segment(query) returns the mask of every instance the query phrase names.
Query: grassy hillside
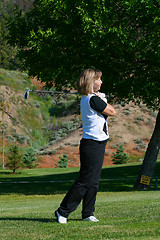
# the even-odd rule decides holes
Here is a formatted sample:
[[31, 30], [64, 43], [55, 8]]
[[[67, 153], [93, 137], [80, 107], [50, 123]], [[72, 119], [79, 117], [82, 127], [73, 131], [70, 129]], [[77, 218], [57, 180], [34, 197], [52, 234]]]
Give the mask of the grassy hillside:
[[[38, 150], [41, 163], [40, 167], [54, 167], [57, 163], [59, 156], [65, 153], [70, 157], [69, 166], [79, 166], [79, 151], [78, 146], [82, 135], [82, 131], [79, 110], [79, 97], [72, 95], [65, 96], [67, 95], [52, 96], [48, 94], [42, 94], [30, 93], [29, 99], [26, 100], [22, 97], [26, 89], [35, 89], [40, 87], [36, 80], [31, 80], [26, 73], [22, 73], [15, 71], [8, 71], [0, 68], [0, 103], [1, 109], [0, 116], [1, 126], [5, 127], [5, 150], [13, 143], [17, 143], [25, 149], [31, 146]], [[143, 158], [145, 151], [154, 128], [157, 113], [142, 104], [138, 106], [131, 102], [125, 106], [123, 102], [120, 104], [114, 104], [116, 111], [116, 116], [108, 118], [110, 138], [107, 145], [106, 149], [104, 165], [106, 166], [112, 164], [111, 159], [112, 152], [115, 152], [118, 146], [122, 144], [131, 157], [131, 161], [138, 161]], [[2, 127], [1, 128], [1, 136], [0, 143], [2, 143]], [[4, 106], [3, 117], [2, 116], [2, 105]]]
[[[30, 79], [26, 73], [22, 73], [15, 71], [8, 71], [0, 68], [0, 104], [1, 110], [0, 115], [0, 119], [2, 127], [1, 130], [1, 135], [3, 126], [4, 126], [5, 130], [5, 143], [6, 147], [14, 143], [17, 143], [24, 147], [32, 146], [37, 149], [40, 149], [45, 146], [48, 142], [52, 141], [52, 144], [72, 130], [76, 128], [79, 124], [79, 122], [75, 124], [74, 123], [76, 116], [74, 118], [74, 111], [70, 110], [77, 100], [74, 96], [70, 97], [62, 96], [52, 96], [47, 94], [43, 95], [39, 95], [34, 93], [30, 93], [29, 99], [25, 100], [23, 97], [25, 90], [30, 89], [36, 89], [36, 86], [32, 84]], [[68, 118], [65, 123], [64, 117], [69, 115], [73, 112], [73, 114], [69, 122]]]

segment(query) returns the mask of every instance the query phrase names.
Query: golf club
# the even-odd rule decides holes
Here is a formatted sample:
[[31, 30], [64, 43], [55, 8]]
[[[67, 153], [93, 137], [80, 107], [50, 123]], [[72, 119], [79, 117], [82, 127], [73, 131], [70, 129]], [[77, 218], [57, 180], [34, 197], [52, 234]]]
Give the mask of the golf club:
[[41, 93], [47, 93], [62, 94], [72, 94], [78, 95], [78, 93], [77, 92], [73, 92], [73, 93], [72, 92], [68, 92], [54, 91], [40, 90], [32, 90], [28, 89], [30, 90], [26, 90], [23, 96], [24, 99], [28, 99], [29, 97], [29, 92], [34, 92], [39, 93], [43, 92]]

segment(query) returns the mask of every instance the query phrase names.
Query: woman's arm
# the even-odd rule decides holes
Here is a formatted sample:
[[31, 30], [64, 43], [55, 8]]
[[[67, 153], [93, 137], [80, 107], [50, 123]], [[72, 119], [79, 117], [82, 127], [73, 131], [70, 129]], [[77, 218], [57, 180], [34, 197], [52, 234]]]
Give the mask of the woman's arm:
[[107, 103], [107, 105], [105, 109], [103, 110], [102, 114], [109, 116], [114, 116], [116, 114], [115, 110], [111, 105]]
[[109, 104], [105, 102], [107, 101], [105, 101], [96, 94], [98, 96], [92, 96], [90, 100], [90, 104], [92, 108], [98, 112], [102, 113], [103, 115], [110, 116], [114, 116], [115, 114], [115, 109]]

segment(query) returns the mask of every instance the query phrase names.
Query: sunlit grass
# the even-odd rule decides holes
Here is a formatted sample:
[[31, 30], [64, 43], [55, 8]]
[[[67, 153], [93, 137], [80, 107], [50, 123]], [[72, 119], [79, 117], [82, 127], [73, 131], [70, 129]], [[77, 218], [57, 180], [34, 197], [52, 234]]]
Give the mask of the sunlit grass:
[[[62, 225], [57, 223], [53, 212], [58, 208], [60, 203], [71, 185], [78, 175], [79, 168], [57, 169], [39, 169], [23, 170], [21, 174], [12, 175], [8, 170], [0, 170], [1, 181], [8, 182], [14, 181], [17, 183], [0, 183], [0, 192], [0, 239], [4, 240], [17, 239], [15, 240], [50, 239], [113, 239], [150, 240], [159, 239], [160, 231], [160, 197], [159, 186], [156, 192], [154, 182], [150, 191], [133, 191], [133, 185], [141, 164], [126, 164], [128, 165], [107, 167], [103, 168], [99, 191], [97, 197], [95, 215], [100, 221], [96, 223], [83, 222], [81, 219], [81, 205], [69, 216], [67, 225]], [[156, 173], [159, 173], [159, 161], [156, 166]]]
[[1, 217], [0, 215], [1, 224], [0, 233], [1, 239], [21, 239], [19, 240], [28, 239], [158, 239], [160, 232], [159, 212], [160, 208], [160, 193], [155, 191], [153, 192], [130, 192], [98, 193], [95, 214], [100, 221], [97, 223], [93, 223], [83, 222], [81, 219], [81, 204], [77, 209], [77, 210], [70, 215], [67, 225], [61, 225], [57, 223], [54, 216], [54, 212], [64, 196], [64, 194], [48, 195], [49, 196], [41, 195], [25, 196], [23, 195], [19, 196], [15, 195], [5, 196], [1, 196]]

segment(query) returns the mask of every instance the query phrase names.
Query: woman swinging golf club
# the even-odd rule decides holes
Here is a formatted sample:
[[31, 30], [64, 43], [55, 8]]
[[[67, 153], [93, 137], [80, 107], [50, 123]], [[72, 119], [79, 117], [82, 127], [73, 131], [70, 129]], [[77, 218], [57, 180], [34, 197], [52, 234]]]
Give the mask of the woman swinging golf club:
[[68, 192], [61, 203], [59, 208], [55, 211], [55, 215], [59, 223], [67, 223], [67, 219], [70, 213], [74, 211], [78, 206], [83, 199], [82, 210], [82, 220], [86, 221], [95, 222], [99, 221], [94, 215], [96, 196], [98, 190], [98, 186], [104, 157], [106, 143], [109, 138], [107, 120], [107, 116], [114, 116], [115, 112], [114, 108], [109, 104], [108, 104], [104, 94], [99, 92], [102, 82], [101, 77], [103, 72], [93, 69], [88, 69], [82, 72], [77, 82], [77, 90], [82, 96], [80, 104], [82, 122], [83, 124], [83, 134], [82, 138], [80, 142], [80, 175]]

